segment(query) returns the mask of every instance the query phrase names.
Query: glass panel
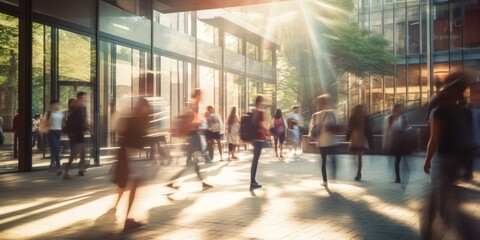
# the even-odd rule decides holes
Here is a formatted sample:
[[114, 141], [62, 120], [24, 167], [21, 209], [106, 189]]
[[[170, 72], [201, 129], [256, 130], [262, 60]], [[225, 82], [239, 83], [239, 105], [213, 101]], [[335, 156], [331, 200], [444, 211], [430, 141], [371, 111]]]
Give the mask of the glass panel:
[[246, 106], [245, 83], [245, 77], [227, 72], [226, 75], [226, 96], [228, 96], [226, 99], [226, 107], [228, 112], [232, 106], [237, 106], [237, 114], [241, 115], [242, 114], [247, 112]]
[[453, 50], [459, 50], [463, 49], [463, 29], [462, 8], [462, 0], [455, 0], [451, 1], [451, 18], [452, 16], [450, 27], [451, 25], [450, 36], [450, 48]]
[[405, 103], [406, 101], [406, 77], [406, 69], [405, 65], [397, 65], [397, 69], [396, 88], [396, 94], [395, 99], [396, 97], [396, 102]]
[[273, 66], [273, 54], [271, 49], [263, 49], [263, 63], [269, 65], [269, 66]]
[[420, 83], [421, 85], [420, 65], [418, 64], [411, 64], [409, 65], [408, 66], [408, 87], [407, 106], [421, 107], [420, 106], [421, 98]]
[[110, 4], [100, 1], [100, 31], [111, 35], [111, 37], [118, 37], [122, 38], [139, 43], [150, 46], [151, 42], [151, 21], [143, 17], [134, 15], [122, 9]]
[[417, 54], [420, 52], [420, 21], [419, 10], [418, 6], [413, 6], [415, 7], [410, 7], [408, 10], [408, 55]]
[[250, 59], [258, 60], [258, 46], [252, 43], [248, 42], [247, 43], [247, 57], [252, 58]]
[[218, 28], [216, 28], [199, 20], [197, 20], [197, 38], [213, 44], [218, 45], [219, 43], [219, 32]]
[[15, 6], [19, 6], [19, 0], [0, 0], [0, 2], [7, 3], [5, 4], [10, 4]]
[[216, 45], [204, 41], [199, 39], [197, 39], [198, 55], [198, 59], [201, 60], [219, 65], [223, 64], [222, 63], [222, 49]]
[[60, 81], [80, 81], [89, 82], [91, 81], [92, 53], [92, 42], [90, 37], [85, 36], [63, 30], [58, 30], [59, 51], [58, 49], [59, 60], [58, 69]]
[[200, 66], [199, 77], [200, 88], [205, 92], [202, 102], [200, 104], [200, 112], [205, 112], [207, 105], [211, 105], [215, 107], [218, 114], [222, 115], [223, 109], [220, 100], [220, 71], [216, 70], [217, 69], [209, 68], [204, 66]]
[[247, 58], [247, 73], [255, 75], [261, 77], [262, 75], [262, 65], [261, 63], [251, 59]]
[[166, 27], [155, 22], [154, 27], [154, 47], [171, 52], [193, 58], [195, 57], [195, 38], [182, 33], [172, 29]]
[[275, 91], [276, 87], [275, 84], [270, 84], [264, 83], [263, 93], [265, 98], [265, 100], [264, 104], [267, 106], [272, 106], [275, 102], [275, 95], [276, 97]]
[[370, 113], [375, 113], [384, 111], [383, 110], [384, 101], [383, 80], [383, 76], [379, 75], [373, 75], [371, 78], [371, 86], [372, 96], [370, 108]]
[[423, 106], [427, 104], [429, 100], [430, 96], [430, 87], [428, 79], [428, 73], [427, 64], [424, 63], [426, 59], [425, 58], [423, 62], [422, 60], [421, 69], [421, 84], [422, 88], [421, 93], [422, 93], [421, 98], [421, 105]]
[[371, 30], [376, 33], [381, 34], [383, 33], [382, 24], [383, 23], [382, 18], [382, 12], [373, 12], [371, 13], [370, 24]]
[[464, 44], [466, 48], [476, 48], [480, 47], [480, 31], [478, 31], [478, 24], [480, 21], [480, 1], [464, 1], [465, 6], [464, 7], [465, 14], [463, 24], [464, 22], [464, 28], [463, 32]]
[[152, 11], [151, 6], [151, 0], [104, 0], [130, 13], [141, 17], [144, 18], [150, 19], [151, 17]]
[[269, 66], [264, 64], [263, 67], [263, 73], [262, 78], [263, 76], [264, 80], [275, 81], [275, 69]]
[[94, 0], [70, 1], [60, 0], [43, 0], [39, 1], [32, 1], [33, 11], [66, 21], [72, 23], [77, 24], [94, 30], [95, 24], [95, 17], [96, 1]]
[[429, 40], [427, 38], [427, 22], [430, 19], [427, 13], [427, 5], [422, 5], [421, 8], [421, 15], [422, 13], [421, 20], [421, 51], [422, 53], [426, 53], [427, 51], [427, 44]]
[[[248, 78], [248, 99], [249, 107], [255, 107], [255, 97], [260, 94], [263, 94], [262, 87], [262, 83], [259, 81]], [[247, 110], [249, 110], [248, 108]]]
[[440, 5], [435, 5], [434, 8], [434, 50], [437, 51], [441, 51], [448, 50], [449, 44], [449, 17], [448, 4], [444, 4]]
[[[0, 38], [2, 42], [0, 49], [0, 130], [5, 135], [5, 141], [1, 147], [2, 153], [0, 156], [0, 172], [7, 172], [18, 171], [18, 162], [16, 159], [19, 134], [14, 134], [13, 124], [14, 118], [18, 112], [18, 47], [19, 41], [18, 36], [19, 22], [18, 18], [8, 15], [0, 13]], [[19, 126], [15, 126], [18, 130]]]
[[389, 52], [393, 53], [393, 38], [394, 34], [393, 19], [393, 12], [392, 10], [388, 10], [384, 12], [384, 35], [385, 37], [389, 42], [390, 43], [387, 49]]
[[[227, 49], [236, 53], [241, 54], [242, 54], [243, 50], [243, 40], [236, 36], [225, 32], [225, 40], [224, 45], [225, 43], [225, 49]], [[254, 59], [256, 59], [255, 57]]]
[[244, 72], [243, 71], [245, 70], [245, 57], [242, 55], [236, 53], [226, 49], [224, 51], [224, 63], [225, 67], [231, 68], [231, 69]]
[[372, 13], [374, 11], [378, 11], [382, 9], [382, 0], [370, 0], [371, 9]]
[[396, 55], [400, 57], [404, 57], [405, 53], [405, 37], [406, 39], [405, 32], [405, 9], [406, 8], [403, 7], [395, 9], [395, 30], [396, 46], [395, 44], [396, 51]]
[[445, 63], [436, 63], [435, 62], [433, 71], [434, 77], [434, 83], [435, 87], [434, 89], [437, 93], [444, 82], [450, 71], [448, 62], [443, 62]]

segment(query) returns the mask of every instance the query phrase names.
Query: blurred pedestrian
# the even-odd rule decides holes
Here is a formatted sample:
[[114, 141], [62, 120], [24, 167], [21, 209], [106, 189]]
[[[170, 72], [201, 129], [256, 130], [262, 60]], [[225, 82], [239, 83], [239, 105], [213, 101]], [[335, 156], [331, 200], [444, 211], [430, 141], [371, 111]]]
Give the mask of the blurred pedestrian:
[[384, 123], [384, 139], [383, 148], [385, 153], [391, 155], [395, 156], [395, 177], [396, 175], [395, 183], [401, 183], [400, 172], [400, 163], [402, 158], [405, 153], [405, 146], [403, 146], [404, 140], [406, 136], [408, 127], [408, 120], [403, 114], [404, 109], [404, 105], [400, 103], [395, 103], [392, 109], [392, 114], [386, 117]]
[[215, 108], [213, 106], [209, 105], [206, 110], [205, 115], [205, 119], [207, 123], [206, 137], [207, 141], [207, 148], [209, 153], [209, 157], [212, 161], [214, 157], [214, 147], [215, 143], [217, 144], [220, 157], [220, 161], [223, 161], [222, 143], [221, 142], [223, 126], [223, 122], [220, 116], [215, 112]]
[[[270, 126], [270, 133], [273, 137], [274, 141], [274, 145], [275, 153], [277, 158], [280, 156], [280, 159], [283, 159], [283, 145], [285, 141], [286, 133], [286, 129], [285, 122], [281, 109], [277, 109], [275, 114], [271, 121]], [[280, 155], [278, 153], [278, 149], [279, 149]]]
[[237, 107], [234, 105], [231, 109], [230, 113], [227, 120], [227, 141], [229, 146], [228, 147], [229, 151], [228, 160], [234, 160], [238, 159], [235, 155], [235, 151], [237, 147], [240, 143], [240, 138], [239, 134], [240, 126], [240, 120], [237, 114]]
[[144, 180], [146, 173], [144, 172], [149, 170], [145, 167], [140, 167], [141, 164], [145, 165], [149, 163], [145, 161], [136, 161], [140, 164], [134, 165], [130, 159], [130, 151], [141, 151], [147, 145], [146, 138], [150, 124], [151, 119], [152, 109], [148, 101], [143, 98], [140, 98], [132, 112], [134, 113], [130, 116], [125, 116], [120, 120], [119, 133], [119, 142], [120, 148], [118, 151], [118, 160], [113, 173], [113, 182], [118, 185], [118, 196], [115, 204], [111, 211], [115, 213], [119, 202], [129, 182], [131, 183], [129, 200], [126, 215], [126, 220], [124, 224], [124, 231], [137, 228], [143, 225], [142, 223], [136, 221], [132, 218], [128, 218], [135, 196], [137, 188]]
[[[186, 168], [181, 171], [170, 179], [172, 181], [177, 179], [183, 175], [189, 166], [193, 166], [197, 175], [197, 178], [201, 181], [203, 191], [213, 187], [213, 186], [208, 184], [204, 182], [200, 172], [199, 161], [199, 155], [204, 156], [206, 145], [206, 140], [204, 135], [200, 131], [200, 126], [199, 105], [203, 97], [203, 91], [197, 88], [193, 90], [192, 94], [191, 99], [187, 104], [184, 116], [181, 118], [187, 121], [181, 124], [184, 126], [176, 126], [184, 129], [188, 129], [189, 133], [188, 138], [189, 143], [187, 151], [187, 164]], [[179, 188], [172, 183], [170, 183], [166, 186], [175, 189]], [[175, 132], [179, 130], [174, 129]]]
[[253, 142], [254, 149], [253, 150], [253, 159], [251, 167], [250, 186], [250, 191], [257, 189], [262, 187], [262, 185], [258, 184], [256, 180], [256, 176], [258, 164], [262, 149], [265, 145], [265, 141], [268, 135], [268, 131], [265, 126], [265, 115], [263, 111], [264, 107], [263, 103], [265, 98], [259, 94], [255, 99], [255, 109], [253, 109], [253, 119], [255, 123], [255, 128], [256, 135]]
[[366, 150], [371, 149], [373, 141], [373, 137], [372, 128], [370, 121], [366, 113], [365, 106], [363, 105], [356, 105], [352, 111], [352, 115], [350, 118], [348, 123], [346, 136], [348, 141], [350, 142], [349, 146], [349, 150], [357, 157], [357, 174], [355, 178], [356, 181], [360, 181], [362, 177], [362, 156]]
[[[334, 133], [335, 132], [331, 130], [331, 126], [335, 126], [338, 124], [336, 114], [334, 110], [330, 108], [330, 97], [327, 93], [323, 95], [319, 96], [316, 99], [317, 112], [313, 114], [310, 123], [310, 136], [314, 136], [313, 137], [316, 142], [316, 145], [319, 150], [321, 157], [321, 167], [323, 182], [323, 186], [327, 186], [327, 174], [326, 169], [327, 155], [331, 155], [332, 164], [335, 164], [336, 145], [337, 143]], [[333, 166], [333, 170], [335, 171], [335, 166]]]
[[41, 141], [40, 137], [41, 137], [39, 130], [41, 116], [42, 115], [38, 113], [36, 114], [35, 114], [32, 120], [32, 147], [33, 149], [36, 145], [37, 147], [37, 149], [40, 150]]
[[[468, 85], [467, 78], [461, 73], [451, 73], [444, 82], [448, 83], [442, 87], [441, 92], [446, 98], [442, 103], [432, 110], [430, 118], [430, 137], [427, 149], [427, 154], [425, 160], [424, 171], [431, 174], [431, 186], [427, 204], [424, 211], [421, 228], [421, 235], [422, 239], [432, 239], [434, 231], [432, 229], [435, 216], [437, 212], [446, 225], [454, 224], [459, 222], [459, 205], [460, 191], [456, 188], [454, 183], [459, 177], [459, 171], [469, 153], [469, 139], [472, 134], [479, 134], [472, 132], [472, 120], [470, 111], [460, 104], [464, 98], [463, 94]], [[467, 226], [461, 226], [457, 229], [463, 239], [475, 239], [471, 236], [462, 236], [462, 229]]]
[[59, 104], [58, 100], [52, 100], [50, 104], [50, 110], [45, 113], [44, 120], [48, 127], [48, 137], [50, 145], [51, 155], [51, 160], [57, 172], [57, 176], [60, 176], [62, 174], [60, 162], [60, 142], [62, 130], [62, 124], [64, 117], [64, 113], [59, 110]]
[[78, 92], [75, 104], [72, 108], [70, 113], [67, 118], [66, 123], [65, 129], [68, 135], [71, 147], [69, 160], [65, 167], [65, 171], [63, 175], [63, 179], [72, 179], [68, 172], [74, 159], [79, 155], [80, 157], [80, 161], [78, 165], [78, 176], [85, 176], [85, 154], [86, 150], [85, 141], [85, 133], [88, 129], [87, 114], [86, 106], [87, 96], [86, 92]]
[[291, 133], [293, 137], [293, 141], [294, 155], [295, 157], [297, 150], [297, 148], [299, 148], [301, 141], [301, 137], [302, 133], [303, 123], [301, 115], [299, 113], [299, 106], [292, 106], [292, 111], [288, 117], [287, 120], [288, 129]]

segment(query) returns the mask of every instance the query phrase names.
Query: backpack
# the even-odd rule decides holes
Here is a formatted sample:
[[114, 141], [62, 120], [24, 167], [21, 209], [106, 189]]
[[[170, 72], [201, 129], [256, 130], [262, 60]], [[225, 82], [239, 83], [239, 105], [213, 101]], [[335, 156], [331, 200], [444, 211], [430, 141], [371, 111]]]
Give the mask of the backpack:
[[240, 137], [243, 142], [253, 142], [255, 139], [258, 132], [258, 124], [256, 120], [257, 112], [258, 111], [251, 111], [241, 117], [240, 124]]
[[174, 137], [184, 137], [189, 136], [193, 128], [193, 124], [194, 116], [193, 112], [188, 112], [186, 113], [178, 116], [172, 124], [171, 132], [171, 136]]

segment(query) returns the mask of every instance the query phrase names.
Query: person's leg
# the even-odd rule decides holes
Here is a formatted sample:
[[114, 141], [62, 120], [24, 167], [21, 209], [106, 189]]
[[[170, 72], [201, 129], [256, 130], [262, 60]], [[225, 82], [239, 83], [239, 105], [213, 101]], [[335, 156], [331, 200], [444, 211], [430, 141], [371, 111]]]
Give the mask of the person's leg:
[[355, 178], [355, 180], [359, 181], [360, 179], [361, 181], [362, 173], [361, 175], [362, 167], [362, 157], [363, 153], [360, 151], [356, 153], [357, 157], [357, 174]]
[[279, 139], [279, 146], [280, 154], [280, 158], [283, 158], [283, 145], [285, 141], [285, 134], [284, 134], [280, 136]]
[[233, 158], [233, 145], [232, 143], [228, 143], [228, 158], [229, 160]]
[[327, 183], [327, 178], [326, 167], [327, 153], [326, 148], [322, 147], [320, 148], [321, 162], [321, 168], [322, 176], [324, 184], [325, 186]]
[[125, 190], [125, 188], [120, 188], [119, 186], [117, 193], [118, 191], [117, 199], [113, 208], [116, 209], [123, 194]]
[[70, 156], [68, 161], [65, 167], [64, 178], [70, 178], [68, 173], [70, 168], [73, 161], [76, 157], [78, 153], [78, 143], [76, 143], [71, 140], [71, 144]]
[[216, 141], [218, 148], [219, 154], [222, 161], [223, 161], [223, 157], [222, 144], [220, 139], [217, 139]]
[[124, 230], [128, 230], [137, 228], [142, 226], [144, 224], [134, 220], [133, 218], [128, 218], [131, 208], [132, 207], [136, 192], [136, 190], [140, 184], [140, 181], [136, 180], [134, 180], [132, 184], [132, 186], [130, 192], [128, 206], [126, 214], [126, 220], [124, 226]]
[[85, 162], [86, 152], [85, 143], [84, 142], [77, 144], [78, 146], [78, 150], [77, 150], [80, 156], [80, 160], [78, 165], [79, 175], [83, 175], [84, 174], [85, 166]]
[[276, 156], [278, 159], [278, 137], [276, 136], [272, 137], [274, 138], [274, 147]]
[[237, 158], [235, 157], [235, 153], [237, 146], [238, 145], [232, 144], [232, 159], [233, 159]]
[[210, 138], [207, 137], [207, 145], [208, 155], [213, 161], [214, 149], [214, 139]]
[[55, 135], [54, 131], [49, 131], [49, 134], [48, 132], [47, 136], [50, 146], [50, 160], [51, 160], [50, 164], [50, 168], [52, 168], [54, 167], [58, 169], [57, 165], [56, 164], [55, 144], [54, 142], [55, 140]]
[[400, 176], [400, 163], [402, 156], [397, 154], [395, 157], [395, 172], [396, 178], [395, 182], [398, 183], [402, 182], [401, 181]]
[[256, 179], [256, 175], [258, 164], [263, 144], [261, 141], [256, 141], [252, 144], [254, 145], [253, 154], [254, 152], [251, 168], [251, 175], [250, 182], [251, 186], [257, 184]]

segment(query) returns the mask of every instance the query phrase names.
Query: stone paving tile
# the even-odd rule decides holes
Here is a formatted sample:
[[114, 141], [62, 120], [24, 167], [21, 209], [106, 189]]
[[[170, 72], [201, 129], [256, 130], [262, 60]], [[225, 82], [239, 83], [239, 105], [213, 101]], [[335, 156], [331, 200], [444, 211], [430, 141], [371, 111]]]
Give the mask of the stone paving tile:
[[[0, 239], [216, 239], [418, 239], [419, 226], [418, 211], [422, 206], [424, 194], [428, 186], [428, 177], [422, 171], [423, 162], [421, 158], [410, 157], [401, 163], [403, 184], [394, 184], [393, 158], [378, 156], [364, 156], [363, 181], [353, 182], [356, 166], [352, 156], [344, 155], [337, 156], [335, 169], [331, 160], [328, 164], [329, 188], [322, 187], [318, 156], [305, 154], [295, 158], [289, 157], [282, 161], [273, 158], [271, 150], [267, 148], [260, 161], [257, 180], [265, 187], [253, 193], [248, 192], [248, 184], [251, 154], [244, 151], [240, 161], [201, 165], [207, 182], [215, 185], [213, 189], [202, 192], [192, 173], [183, 178], [178, 191], [173, 191], [164, 187], [164, 181], [184, 167], [180, 165], [162, 167], [156, 179], [146, 182], [138, 191], [131, 216], [147, 224], [137, 231], [121, 234], [128, 192], [127, 191], [119, 206], [116, 216], [105, 214], [116, 198], [116, 188], [109, 181], [109, 165], [90, 169], [85, 177], [74, 176], [73, 181], [64, 181], [48, 171], [0, 175], [0, 186], [3, 190], [0, 200]], [[480, 219], [479, 183], [460, 183], [465, 189], [469, 189], [467, 203], [462, 207], [473, 217]], [[455, 234], [438, 232], [443, 239], [455, 239]], [[480, 177], [477, 170], [476, 179]]]

